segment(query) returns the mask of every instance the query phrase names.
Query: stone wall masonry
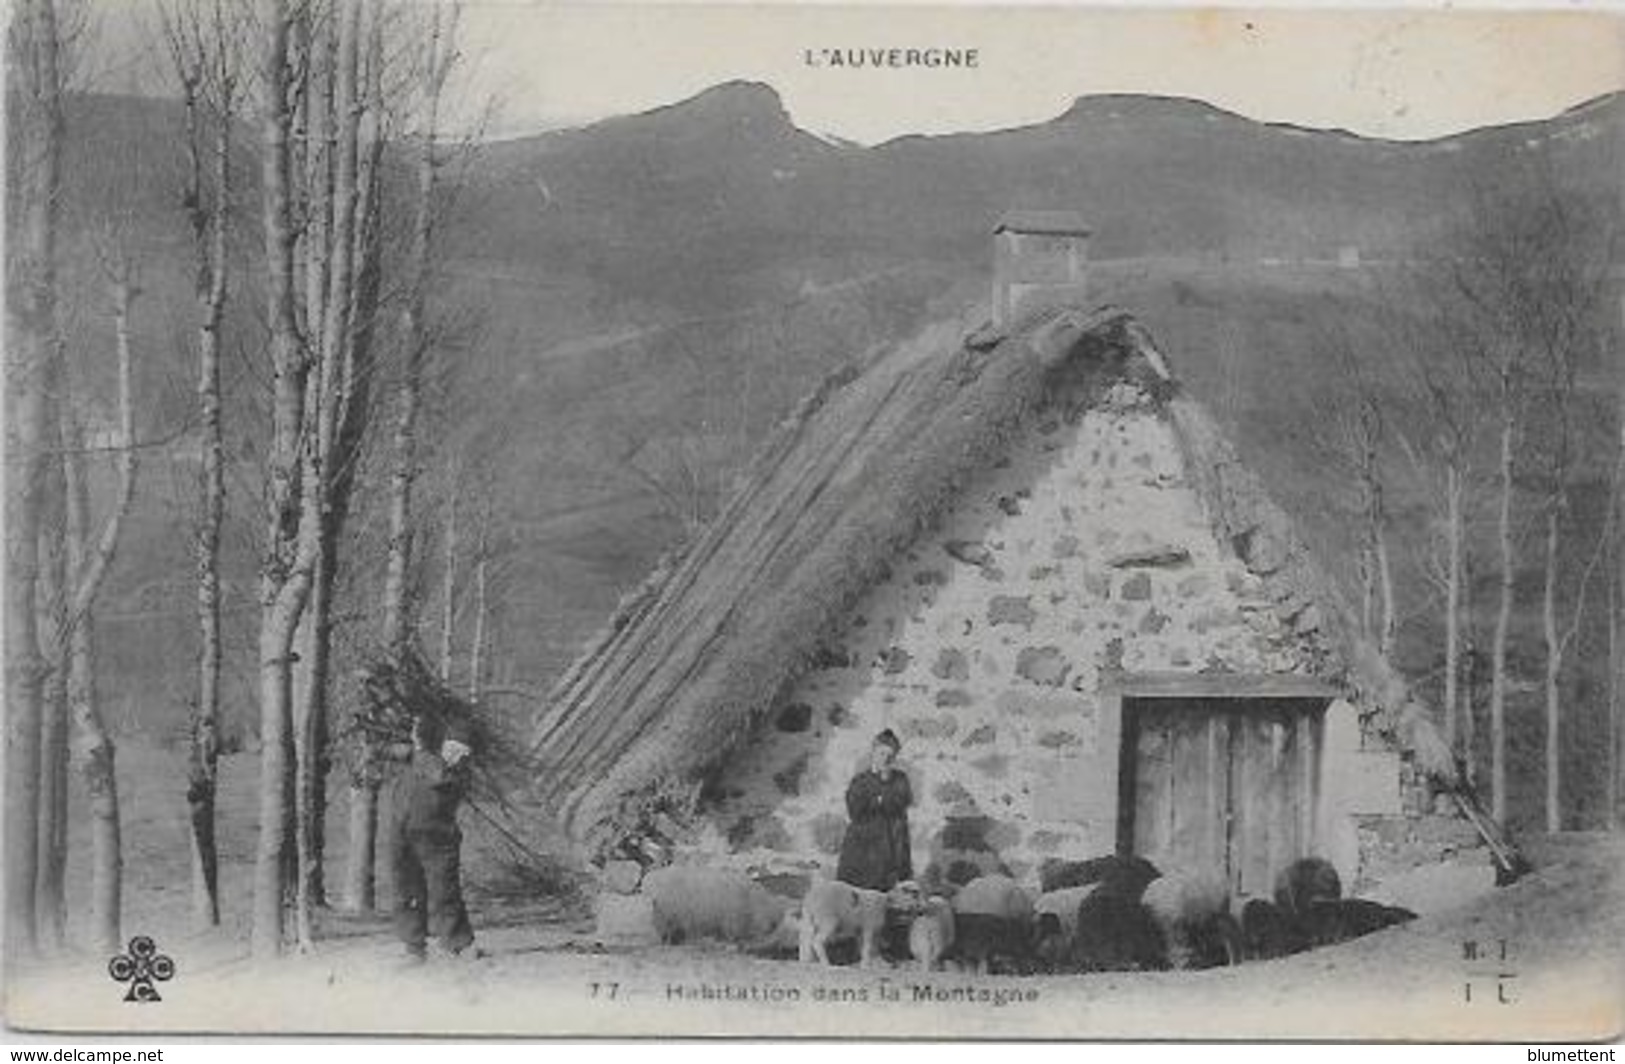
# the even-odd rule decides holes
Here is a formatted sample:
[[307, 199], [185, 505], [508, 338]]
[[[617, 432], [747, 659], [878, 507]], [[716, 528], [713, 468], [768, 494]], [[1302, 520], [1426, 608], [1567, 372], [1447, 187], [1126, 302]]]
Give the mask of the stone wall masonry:
[[844, 791], [878, 730], [889, 727], [904, 738], [900, 761], [916, 797], [910, 819], [917, 873], [976, 852], [1029, 880], [1045, 856], [1088, 856], [1114, 848], [1119, 722], [1101, 709], [1100, 678], [1113, 670], [1308, 674], [1318, 664], [1297, 620], [1284, 615], [1260, 579], [1214, 538], [1165, 413], [1131, 385], [1117, 385], [1106, 402], [1082, 412], [1038, 411], [1001, 466], [968, 485], [955, 512], [909, 551], [855, 608], [819, 663], [783, 700], [806, 711], [767, 707], [761, 732], [720, 772], [693, 857], [763, 874], [832, 870], [845, 820]]

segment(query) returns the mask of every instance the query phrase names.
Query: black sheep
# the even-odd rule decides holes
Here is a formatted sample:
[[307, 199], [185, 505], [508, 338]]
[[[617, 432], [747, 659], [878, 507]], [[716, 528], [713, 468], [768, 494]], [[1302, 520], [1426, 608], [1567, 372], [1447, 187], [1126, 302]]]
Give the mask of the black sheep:
[[1241, 927], [1244, 957], [1249, 960], [1271, 959], [1286, 956], [1306, 948], [1308, 943], [1301, 927], [1274, 903], [1263, 898], [1254, 898], [1246, 903], [1242, 910]]
[[1080, 904], [1076, 928], [1062, 965], [1070, 971], [1096, 971], [1159, 969], [1166, 965], [1166, 950], [1162, 931], [1153, 915], [1141, 903], [1143, 888], [1124, 891], [1121, 886], [1133, 887], [1132, 879], [1120, 883], [1106, 882]]
[[1331, 945], [1416, 919], [1416, 913], [1403, 908], [1389, 906], [1363, 899], [1341, 899], [1315, 902], [1308, 907], [1300, 921], [1307, 939], [1315, 946]]
[[1315, 856], [1296, 860], [1284, 869], [1276, 878], [1274, 894], [1276, 905], [1290, 917], [1300, 917], [1313, 903], [1338, 900], [1342, 896], [1340, 878], [1335, 868], [1326, 860]]
[[1046, 912], [1038, 914], [1034, 923], [1032, 935], [1032, 953], [1036, 963], [1042, 970], [1053, 971], [1064, 970], [1072, 947], [1070, 938], [1062, 924], [1061, 918], [1057, 913]]
[[1040, 884], [1042, 893], [1099, 882], [1120, 893], [1137, 895], [1162, 873], [1150, 862], [1138, 856], [1107, 855], [1082, 861], [1046, 860], [1040, 868]]
[[1228, 913], [1216, 913], [1191, 928], [1189, 939], [1191, 949], [1190, 968], [1202, 968], [1232, 966], [1242, 963], [1244, 956], [1243, 938], [1239, 923]]
[[1032, 935], [1026, 921], [1019, 918], [975, 913], [956, 913], [955, 917], [954, 942], [951, 955], [964, 965], [972, 968], [981, 974], [1031, 974], [1037, 967], [1032, 944]]
[[1168, 966], [1178, 970], [1232, 965], [1240, 962], [1242, 951], [1241, 930], [1229, 913], [1230, 900], [1225, 882], [1211, 875], [1173, 873], [1158, 878], [1146, 887], [1140, 901], [1160, 929], [1164, 960]]

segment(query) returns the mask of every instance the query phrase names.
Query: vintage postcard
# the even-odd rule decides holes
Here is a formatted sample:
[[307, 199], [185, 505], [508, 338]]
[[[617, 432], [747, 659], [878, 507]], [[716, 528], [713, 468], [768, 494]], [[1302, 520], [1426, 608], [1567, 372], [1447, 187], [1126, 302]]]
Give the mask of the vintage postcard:
[[7, 40], [4, 1022], [15, 1031], [94, 1033], [1522, 1041], [1618, 1038], [1625, 1015], [1621, 484], [1625, 23], [1607, 11], [501, 2], [496, 0], [13, 0]]

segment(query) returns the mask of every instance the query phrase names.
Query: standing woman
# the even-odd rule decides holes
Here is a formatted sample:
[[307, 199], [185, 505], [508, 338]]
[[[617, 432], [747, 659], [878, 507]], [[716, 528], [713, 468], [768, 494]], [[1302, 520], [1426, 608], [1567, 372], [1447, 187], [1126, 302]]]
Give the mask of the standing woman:
[[846, 800], [850, 821], [842, 842], [836, 878], [852, 886], [884, 891], [913, 876], [907, 811], [913, 800], [908, 778], [894, 766], [901, 742], [889, 728], [878, 733], [871, 748], [870, 768], [856, 775], [847, 789]]

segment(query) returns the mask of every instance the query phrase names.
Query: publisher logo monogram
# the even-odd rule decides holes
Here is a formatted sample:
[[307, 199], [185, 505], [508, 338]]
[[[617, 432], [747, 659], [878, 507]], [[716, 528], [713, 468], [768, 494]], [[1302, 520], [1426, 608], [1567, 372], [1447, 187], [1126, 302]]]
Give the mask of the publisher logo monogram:
[[111, 958], [108, 965], [109, 976], [116, 982], [129, 984], [129, 989], [123, 999], [126, 1003], [149, 1003], [162, 1001], [155, 984], [172, 979], [176, 972], [175, 962], [168, 956], [159, 952], [153, 938], [139, 935], [131, 938], [126, 951]]

